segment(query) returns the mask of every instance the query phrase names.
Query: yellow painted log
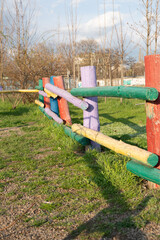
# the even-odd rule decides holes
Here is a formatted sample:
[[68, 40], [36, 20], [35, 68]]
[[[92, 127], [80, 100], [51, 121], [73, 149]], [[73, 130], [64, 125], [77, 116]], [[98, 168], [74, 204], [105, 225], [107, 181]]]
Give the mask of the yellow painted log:
[[44, 103], [40, 102], [42, 101], [36, 100], [35, 99], [35, 104], [39, 105], [40, 107], [44, 108]]
[[17, 90], [6, 90], [0, 91], [0, 93], [36, 93], [40, 91], [36, 89], [19, 89]]
[[91, 140], [100, 144], [116, 152], [129, 157], [132, 158], [133, 158], [150, 166], [155, 166], [158, 162], [158, 156], [152, 153], [145, 150], [139, 148], [135, 146], [127, 144], [121, 141], [116, 140], [101, 133], [87, 128], [79, 124], [73, 124], [72, 127], [72, 131], [87, 138], [91, 139]]
[[54, 99], [58, 96], [57, 95], [51, 92], [45, 88], [44, 89], [45, 93], [46, 92], [48, 97], [53, 97]]
[[36, 93], [40, 91], [37, 89], [20, 89], [17, 91], [24, 93], [22, 92], [27, 93]]

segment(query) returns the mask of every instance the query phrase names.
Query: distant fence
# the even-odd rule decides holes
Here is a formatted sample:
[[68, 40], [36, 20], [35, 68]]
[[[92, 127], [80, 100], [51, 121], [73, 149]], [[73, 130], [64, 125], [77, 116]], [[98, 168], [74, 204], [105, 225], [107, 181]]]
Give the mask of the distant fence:
[[[123, 85], [128, 86], [144, 86], [145, 84], [145, 77], [143, 76], [141, 76], [139, 77], [134, 78], [130, 77], [125, 77], [123, 81]], [[73, 88], [77, 88], [82, 87], [82, 82], [78, 80], [78, 78], [75, 79], [75, 83], [72, 77], [69, 78], [65, 77], [64, 79], [65, 89], [68, 90], [72, 89]], [[105, 79], [98, 79], [97, 82], [97, 86], [115, 86], [120, 86], [121, 84], [121, 79], [119, 78], [115, 79], [112, 79], [112, 85], [110, 79], [103, 80]]]

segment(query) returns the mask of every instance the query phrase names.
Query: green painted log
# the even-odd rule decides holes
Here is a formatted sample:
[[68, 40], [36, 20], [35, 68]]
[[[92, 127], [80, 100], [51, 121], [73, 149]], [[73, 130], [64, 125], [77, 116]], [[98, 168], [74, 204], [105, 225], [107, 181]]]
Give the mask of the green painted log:
[[49, 116], [45, 111], [45, 109], [39, 106], [40, 111], [45, 115], [48, 119], [53, 120], [52, 117]]
[[72, 138], [72, 139], [77, 141], [78, 142], [82, 145], [85, 146], [90, 144], [90, 140], [89, 139], [79, 135], [73, 132], [72, 129], [68, 128], [70, 127], [63, 126], [65, 134]]
[[129, 98], [136, 98], [145, 100], [154, 101], [158, 98], [158, 92], [155, 88], [143, 87], [134, 87], [118, 86], [101, 87], [85, 88], [75, 88], [71, 90], [71, 94], [75, 96], [91, 97], [98, 96], [114, 97]]
[[[42, 88], [38, 90], [43, 90], [43, 82], [41, 78], [39, 81], [39, 87]], [[39, 94], [39, 101], [43, 102], [44, 104], [44, 97], [43, 96]]]
[[61, 126], [62, 126], [66, 135], [70, 137], [74, 140], [75, 140], [81, 144], [81, 145], [86, 146], [90, 144], [90, 140], [89, 139], [79, 135], [73, 132], [72, 129], [64, 125], [62, 125], [56, 122], [54, 122], [53, 125], [58, 127]]
[[136, 161], [136, 160], [132, 160], [128, 162], [126, 166], [128, 170], [138, 176], [143, 178], [147, 180], [155, 183], [159, 185], [160, 185], [160, 171], [159, 169], [150, 167], [144, 164], [142, 164]]
[[37, 86], [35, 86], [35, 89], [43, 91], [43, 87]]

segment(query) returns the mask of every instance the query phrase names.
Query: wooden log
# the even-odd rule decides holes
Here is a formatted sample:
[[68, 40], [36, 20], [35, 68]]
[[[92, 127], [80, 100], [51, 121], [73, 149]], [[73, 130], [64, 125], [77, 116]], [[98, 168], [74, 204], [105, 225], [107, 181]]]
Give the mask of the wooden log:
[[157, 184], [160, 185], [160, 170], [156, 168], [153, 168], [146, 165], [140, 163], [134, 160], [132, 160], [128, 162], [126, 166], [128, 170], [136, 175], [145, 179], [152, 182]]
[[[57, 98], [57, 95], [50, 91], [46, 88], [44, 88], [44, 92], [48, 94], [46, 95], [49, 97], [55, 98], [53, 99]], [[46, 85], [47, 87], [47, 84]]]
[[39, 95], [44, 96], [42, 97], [47, 97], [47, 93], [43, 91], [39, 90]]
[[58, 114], [56, 114], [49, 109], [50, 108], [45, 108], [45, 112], [51, 117], [53, 118], [53, 121], [54, 119], [57, 123], [62, 124], [63, 124], [63, 120], [56, 115]]
[[38, 90], [36, 89], [19, 89], [17, 90], [6, 90], [0, 91], [0, 93], [38, 93]]
[[72, 139], [77, 141], [78, 142], [82, 145], [85, 146], [89, 144], [90, 142], [90, 140], [73, 132], [71, 128], [64, 125], [61, 125], [56, 122], [55, 123], [54, 121], [53, 126], [59, 127], [59, 126], [63, 127], [64, 133], [68, 136], [72, 138]]
[[35, 86], [35, 89], [43, 91], [43, 87], [39, 86]]
[[39, 105], [40, 106], [43, 108], [44, 107], [44, 103], [40, 102], [42, 101], [36, 100], [35, 99], [35, 104]]
[[[68, 104], [66, 100], [63, 98], [59, 97], [57, 98], [58, 102], [58, 104], [60, 116], [61, 120], [62, 118], [66, 123], [68, 125], [72, 125], [71, 117], [70, 116]], [[53, 77], [55, 86], [60, 87], [58, 88], [64, 89], [64, 84], [62, 76], [57, 76], [59, 77]]]
[[[98, 98], [96, 97], [88, 97], [83, 100], [88, 103], [89, 107], [88, 109], [83, 111], [83, 126], [94, 130], [96, 131], [100, 131], [99, 115], [98, 110]], [[91, 87], [95, 87], [97, 86], [96, 73], [96, 68], [93, 66], [88, 66], [84, 67], [81, 67], [81, 73], [82, 87], [87, 87], [85, 88]], [[91, 146], [99, 151], [101, 150], [100, 145], [95, 142], [91, 141]]]
[[[53, 112], [59, 116], [59, 111], [57, 98], [53, 99], [55, 98], [50, 97], [50, 108]], [[50, 78], [50, 82], [53, 86], [54, 84], [54, 80], [52, 75]]]
[[86, 110], [89, 106], [88, 103], [87, 103], [84, 101], [73, 96], [68, 92], [63, 89], [59, 88], [48, 83], [47, 85], [46, 83], [46, 88], [48, 91], [54, 93], [52, 94], [56, 94], [61, 97], [65, 99], [69, 102], [73, 104], [75, 106], [82, 109], [82, 110]]
[[39, 107], [40, 111], [46, 116], [47, 116], [47, 117], [50, 121], [52, 118], [52, 117], [48, 115], [45, 111], [45, 109], [40, 106]]
[[79, 88], [75, 88], [71, 90], [71, 94], [75, 96], [81, 96], [88, 97], [99, 96], [114, 97], [127, 98], [131, 99], [134, 98], [152, 101], [155, 101], [158, 97], [158, 92], [156, 88], [146, 87], [135, 87], [117, 86], [110, 86], [106, 87], [91, 87]]
[[78, 142], [82, 145], [84, 146], [89, 145], [90, 141], [90, 140], [73, 132], [71, 128], [64, 126], [63, 126], [65, 134], [72, 138], [72, 139], [77, 141]]
[[[45, 107], [50, 108], [50, 99], [48, 97], [44, 97], [44, 103]], [[43, 84], [43, 88], [45, 88], [45, 85], [50, 82], [50, 78], [46, 77], [44, 77], [43, 79], [42, 77]]]
[[82, 126], [79, 124], [73, 124], [72, 127], [73, 132], [75, 132], [78, 134], [88, 138], [116, 152], [129, 157], [135, 159], [148, 165], [153, 167], [154, 166], [158, 163], [158, 156], [148, 151], [144, 150], [132, 145], [127, 144], [121, 141], [116, 140], [99, 132], [92, 130]]
[[[160, 77], [160, 55], [151, 55], [145, 57], [145, 79], [146, 87], [153, 87], [157, 89], [159, 93], [158, 99], [154, 102], [147, 101], [146, 104], [146, 125], [147, 141], [148, 151], [150, 151], [158, 155], [159, 157], [159, 161], [158, 165], [160, 165]], [[152, 184], [153, 188], [157, 188], [158, 186]], [[160, 168], [160, 166], [156, 167]]]

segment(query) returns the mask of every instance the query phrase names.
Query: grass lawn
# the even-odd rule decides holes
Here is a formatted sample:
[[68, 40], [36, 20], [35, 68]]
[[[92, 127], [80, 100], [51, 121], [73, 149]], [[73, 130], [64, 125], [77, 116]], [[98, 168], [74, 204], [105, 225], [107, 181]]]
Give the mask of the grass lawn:
[[[146, 181], [134, 175], [126, 170], [126, 164], [129, 158], [122, 156], [102, 147], [102, 152], [98, 153], [94, 150], [85, 153], [84, 148], [64, 134], [62, 127], [53, 126], [53, 121], [48, 119], [40, 112], [38, 107], [35, 104], [19, 105], [14, 111], [6, 100], [3, 104], [0, 99], [0, 239], [14, 240], [15, 239], [44, 239], [48, 240], [53, 239], [58, 240], [81, 239], [85, 240], [100, 239], [160, 239], [160, 191], [147, 189], [146, 185]], [[105, 134], [128, 143], [147, 149], [145, 123], [146, 119], [145, 110], [145, 105], [136, 103], [143, 103], [139, 100], [124, 100], [120, 105], [120, 100], [108, 98], [106, 104], [103, 98], [99, 98], [99, 111], [101, 131]], [[83, 119], [83, 112], [74, 106], [69, 105], [73, 123], [82, 123]]]

